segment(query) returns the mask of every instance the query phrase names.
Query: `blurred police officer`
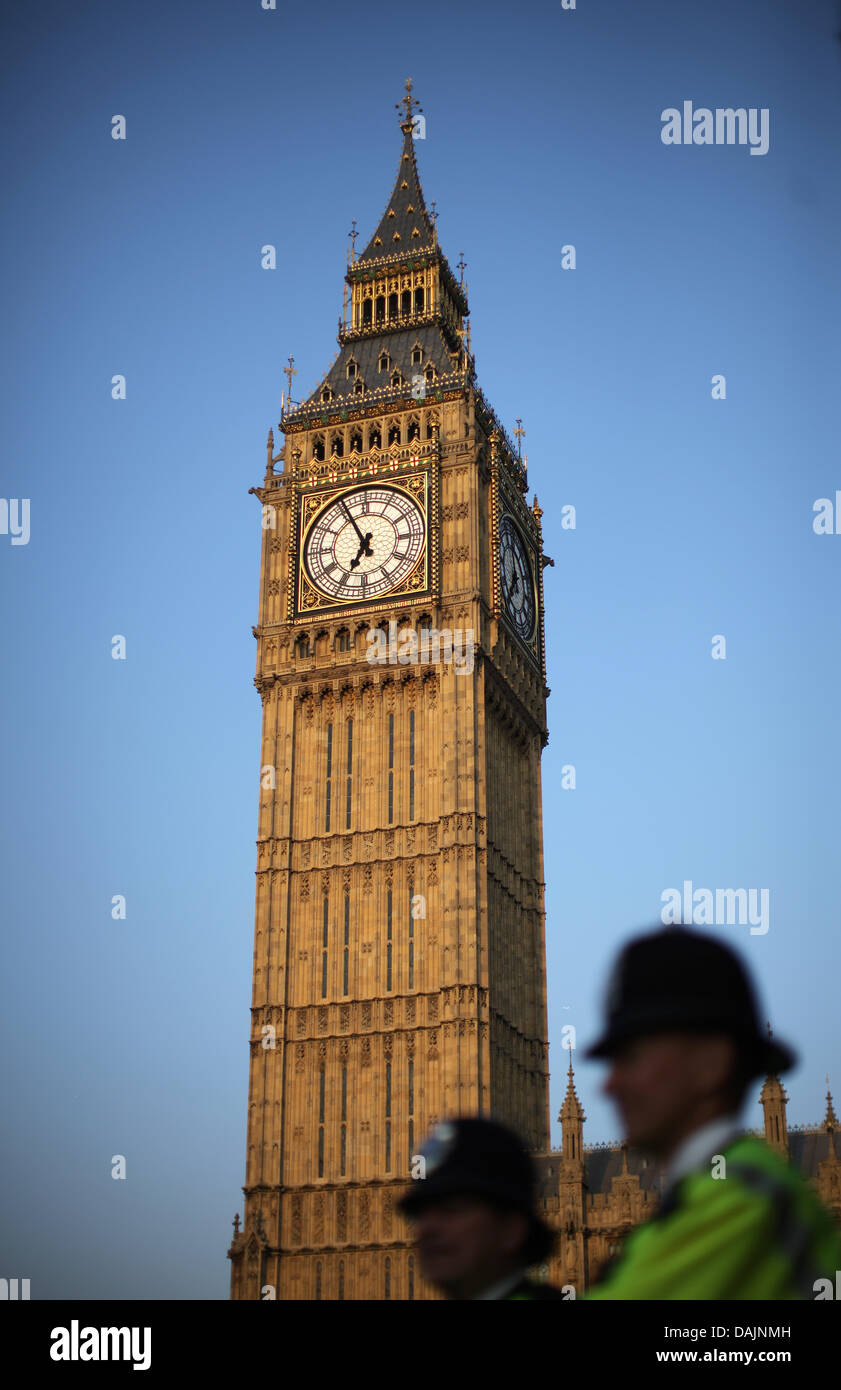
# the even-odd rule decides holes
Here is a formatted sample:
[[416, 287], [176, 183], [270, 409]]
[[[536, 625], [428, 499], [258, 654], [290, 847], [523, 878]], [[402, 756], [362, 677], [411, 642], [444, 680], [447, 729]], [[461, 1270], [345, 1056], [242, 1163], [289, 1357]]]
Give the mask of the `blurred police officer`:
[[532, 1159], [519, 1137], [504, 1125], [485, 1118], [462, 1118], [437, 1126], [421, 1151], [421, 1175], [401, 1200], [401, 1208], [414, 1224], [422, 1274], [450, 1300], [497, 1300], [502, 1301], [564, 1299], [562, 1291], [529, 1279], [526, 1270], [546, 1258], [554, 1243], [553, 1231], [536, 1214], [535, 1197], [536, 1176]]
[[752, 1080], [790, 1068], [796, 1060], [791, 1048], [760, 1033], [754, 991], [744, 966], [728, 945], [687, 927], [670, 927], [636, 938], [621, 951], [608, 988], [606, 1031], [586, 1055], [609, 1059], [612, 1067], [604, 1089], [618, 1105], [629, 1144], [657, 1158], [666, 1166], [663, 1196], [656, 1217], [631, 1233], [588, 1297], [604, 1299], [814, 1299], [816, 1279], [832, 1277], [841, 1264], [841, 1235], [808, 1184], [776, 1151], [740, 1130], [739, 1113]]

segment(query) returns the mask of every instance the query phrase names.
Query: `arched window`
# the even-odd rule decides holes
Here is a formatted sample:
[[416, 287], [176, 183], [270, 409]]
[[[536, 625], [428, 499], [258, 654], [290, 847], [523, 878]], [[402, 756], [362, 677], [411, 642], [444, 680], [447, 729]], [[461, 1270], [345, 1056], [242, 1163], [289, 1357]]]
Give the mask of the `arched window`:
[[388, 315], [389, 319], [397, 318], [398, 314], [398, 296], [396, 292], [389, 294], [388, 307]]
[[354, 430], [350, 436], [350, 452], [362, 452], [362, 435], [360, 430]]
[[421, 365], [423, 358], [423, 351], [421, 347], [418, 343], [415, 343], [412, 350], [411, 360], [413, 365]]
[[358, 395], [364, 394], [365, 387], [362, 378], [357, 378], [354, 385], [354, 393]]
[[424, 312], [425, 296], [423, 287], [419, 287], [415, 289], [415, 313], [420, 314]]
[[399, 369], [395, 369], [391, 377], [391, 383], [392, 387], [399, 387], [402, 382], [402, 374]]
[[412, 297], [411, 290], [408, 289], [403, 291], [401, 298], [401, 313], [403, 316], [407, 316], [411, 315], [412, 303]]
[[362, 320], [363, 326], [370, 326], [372, 319], [373, 302], [371, 298], [368, 298], [363, 301], [362, 312]]
[[378, 372], [388, 371], [390, 364], [390, 360], [387, 352], [383, 351], [380, 355], [378, 361]]
[[322, 389], [321, 398], [323, 403], [329, 402], [333, 397], [333, 393], [330, 387], [326, 386]]
[[401, 432], [399, 424], [395, 423], [389, 428], [388, 437], [388, 445], [395, 443], [399, 445], [401, 442]]
[[409, 422], [407, 434], [407, 440], [410, 442], [421, 437], [420, 425], [417, 417], [412, 417]]
[[376, 296], [375, 311], [375, 315], [377, 323], [384, 321], [385, 317], [385, 297], [381, 295]]
[[295, 652], [296, 656], [305, 658], [310, 656], [310, 647], [309, 638], [306, 634], [302, 634], [297, 638], [295, 646]]
[[336, 634], [335, 643], [335, 650], [338, 652], [348, 652], [350, 649], [350, 635], [348, 629], [342, 629]]
[[381, 432], [379, 426], [373, 426], [369, 432], [369, 449], [381, 448]]
[[425, 376], [427, 383], [431, 383], [435, 381], [436, 374], [434, 366], [430, 362], [427, 366], [425, 370]]
[[331, 454], [333, 454], [337, 457], [342, 457], [344, 452], [344, 447], [343, 436], [340, 432], [333, 435], [331, 442]]
[[313, 458], [320, 461], [325, 460], [325, 440], [323, 435], [317, 435], [313, 441]]
[[358, 373], [358, 366], [355, 360], [352, 358], [348, 361], [346, 370], [348, 379], [355, 379]]

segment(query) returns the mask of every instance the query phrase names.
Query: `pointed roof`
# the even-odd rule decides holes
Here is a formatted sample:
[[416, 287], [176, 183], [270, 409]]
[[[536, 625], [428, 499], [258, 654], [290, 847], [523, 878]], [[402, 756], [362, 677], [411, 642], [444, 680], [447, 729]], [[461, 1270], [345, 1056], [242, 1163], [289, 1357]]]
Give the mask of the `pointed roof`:
[[[839, 1128], [839, 1123], [834, 1111], [833, 1100], [828, 1084], [827, 1095], [827, 1108], [824, 1123], [824, 1128], [828, 1131], [833, 1131]], [[827, 1075], [827, 1083], [830, 1081]]]
[[404, 135], [400, 161], [393, 190], [376, 230], [363, 253], [356, 261], [356, 265], [387, 256], [399, 251], [425, 251], [434, 249], [437, 245], [434, 224], [426, 208], [415, 158], [412, 120], [408, 120], [400, 124]]
[[568, 1073], [568, 1084], [566, 1093], [559, 1117], [562, 1122], [573, 1120], [583, 1122], [586, 1118], [580, 1101], [575, 1090], [572, 1060], [572, 1049], [570, 1049], [570, 1057]]

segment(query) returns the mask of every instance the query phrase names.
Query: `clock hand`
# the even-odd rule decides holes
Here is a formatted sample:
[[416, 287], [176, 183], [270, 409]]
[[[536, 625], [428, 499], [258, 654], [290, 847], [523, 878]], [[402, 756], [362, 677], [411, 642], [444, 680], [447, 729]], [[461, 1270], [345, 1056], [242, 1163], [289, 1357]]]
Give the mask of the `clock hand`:
[[373, 552], [370, 546], [370, 542], [374, 534], [369, 532], [362, 538], [361, 543], [356, 556], [351, 562], [350, 568], [353, 569], [359, 564], [363, 554], [369, 557], [373, 557]]
[[343, 508], [348, 518], [351, 522], [363, 547], [365, 543], [362, 534], [355, 520], [349, 510], [345, 502], [344, 497], [340, 498], [340, 504]]

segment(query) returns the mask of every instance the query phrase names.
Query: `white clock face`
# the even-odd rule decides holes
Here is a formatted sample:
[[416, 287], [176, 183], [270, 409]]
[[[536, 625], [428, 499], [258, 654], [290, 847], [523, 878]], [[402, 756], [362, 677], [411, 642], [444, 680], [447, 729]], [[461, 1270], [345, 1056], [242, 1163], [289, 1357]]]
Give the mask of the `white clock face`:
[[500, 523], [499, 559], [501, 592], [506, 615], [519, 636], [528, 641], [533, 634], [535, 621], [535, 596], [531, 570], [525, 546], [516, 527], [508, 515], [504, 515]]
[[304, 559], [309, 578], [320, 591], [331, 598], [351, 602], [373, 598], [397, 587], [408, 577], [421, 555], [425, 539], [424, 519], [420, 507], [404, 492], [393, 488], [372, 486], [343, 493], [320, 513], [307, 535], [304, 544]]

